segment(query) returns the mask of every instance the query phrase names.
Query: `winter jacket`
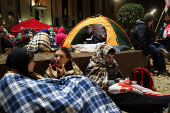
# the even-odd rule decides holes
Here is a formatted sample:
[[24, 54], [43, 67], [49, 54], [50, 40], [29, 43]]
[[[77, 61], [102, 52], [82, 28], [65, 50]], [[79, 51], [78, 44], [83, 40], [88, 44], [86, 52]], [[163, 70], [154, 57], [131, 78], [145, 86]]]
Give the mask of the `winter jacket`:
[[64, 27], [61, 27], [58, 31], [58, 33], [55, 37], [55, 38], [57, 45], [58, 49], [61, 45], [61, 48], [64, 42], [64, 40], [67, 35], [65, 33]]
[[83, 42], [87, 42], [89, 44], [93, 44], [97, 43], [97, 38], [96, 34], [92, 31], [91, 34], [89, 34], [86, 32], [82, 34], [81, 41], [80, 43], [83, 44], [85, 43]]
[[148, 53], [146, 53], [146, 52], [148, 48], [149, 44], [153, 43], [153, 41], [154, 35], [152, 29], [142, 20], [144, 19], [139, 19], [135, 22], [137, 22], [137, 25], [133, 30], [131, 34], [131, 42], [132, 44], [136, 50], [143, 50], [143, 51], [145, 55], [148, 55]]

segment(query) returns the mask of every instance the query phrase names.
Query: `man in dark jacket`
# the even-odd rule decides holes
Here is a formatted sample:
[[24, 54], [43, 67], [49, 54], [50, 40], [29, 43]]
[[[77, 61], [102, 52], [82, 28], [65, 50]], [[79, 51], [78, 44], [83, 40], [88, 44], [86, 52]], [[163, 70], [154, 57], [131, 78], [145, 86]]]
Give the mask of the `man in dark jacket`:
[[166, 72], [165, 58], [163, 57], [170, 58], [170, 53], [168, 53], [164, 48], [163, 50], [164, 46], [160, 43], [154, 42], [153, 38], [155, 38], [155, 36], [153, 36], [153, 32], [151, 28], [149, 27], [152, 25], [154, 18], [153, 14], [147, 13], [144, 15], [144, 18], [140, 19], [137, 20], [137, 25], [133, 30], [131, 34], [131, 42], [135, 49], [138, 50], [143, 50], [145, 56], [151, 55], [153, 58], [153, 65], [156, 67], [158, 67], [159, 74], [164, 74], [162, 73]]
[[93, 30], [92, 31], [92, 27], [89, 25], [87, 26], [86, 27], [86, 31], [83, 35], [82, 33], [81, 42], [83, 44], [93, 44], [97, 43], [97, 37]]

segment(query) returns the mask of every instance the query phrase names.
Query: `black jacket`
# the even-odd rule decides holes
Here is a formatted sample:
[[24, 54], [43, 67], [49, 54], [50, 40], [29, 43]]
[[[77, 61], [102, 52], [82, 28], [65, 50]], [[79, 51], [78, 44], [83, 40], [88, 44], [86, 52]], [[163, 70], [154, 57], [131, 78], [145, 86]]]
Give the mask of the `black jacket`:
[[5, 37], [5, 36], [0, 34], [1, 42], [1, 49], [3, 52], [4, 54], [5, 52], [5, 50], [3, 49], [7, 48], [11, 48], [12, 47], [12, 43], [8, 41]]
[[[85, 44], [83, 43], [86, 42], [90, 44], [91, 44], [92, 41], [94, 44], [97, 43], [97, 36], [96, 35], [92, 30], [91, 34], [89, 34], [86, 32], [82, 34], [81, 40], [81, 44]], [[87, 39], [88, 39], [88, 40], [87, 41]], [[91, 39], [91, 40], [90, 41], [90, 39]]]
[[133, 30], [131, 34], [131, 43], [134, 47], [136, 50], [143, 50], [144, 54], [147, 55], [149, 54], [146, 52], [148, 48], [148, 45], [154, 42], [154, 38], [156, 38], [154, 32], [143, 20], [144, 19], [139, 19], [135, 22], [137, 22], [137, 25]]

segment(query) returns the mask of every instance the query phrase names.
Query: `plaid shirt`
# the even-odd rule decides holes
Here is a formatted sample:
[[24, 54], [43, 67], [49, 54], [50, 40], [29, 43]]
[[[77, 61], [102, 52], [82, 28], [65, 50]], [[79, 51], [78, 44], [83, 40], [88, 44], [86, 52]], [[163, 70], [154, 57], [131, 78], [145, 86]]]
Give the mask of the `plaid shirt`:
[[100, 87], [99, 87], [93, 82], [86, 77], [78, 75], [67, 76], [67, 77], [60, 79], [45, 78], [43, 79], [35, 80], [27, 78], [18, 74], [11, 73], [7, 73], [0, 81], [0, 111], [2, 111], [10, 113], [22, 113], [20, 112], [27, 113], [57, 113], [55, 112], [62, 113], [81, 113], [85, 112], [90, 113], [101, 113], [105, 112], [110, 113], [118, 113], [122, 112], [120, 110], [111, 99], [109, 96], [104, 93]]

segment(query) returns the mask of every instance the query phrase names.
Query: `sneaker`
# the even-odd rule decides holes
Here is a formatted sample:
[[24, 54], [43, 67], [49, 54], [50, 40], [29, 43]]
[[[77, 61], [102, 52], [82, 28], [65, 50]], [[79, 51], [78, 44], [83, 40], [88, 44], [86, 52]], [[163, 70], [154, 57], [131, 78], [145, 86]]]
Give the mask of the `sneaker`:
[[164, 56], [164, 57], [169, 59], [170, 57], [170, 53], [165, 50], [166, 49], [161, 48], [157, 51]]

